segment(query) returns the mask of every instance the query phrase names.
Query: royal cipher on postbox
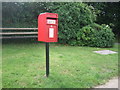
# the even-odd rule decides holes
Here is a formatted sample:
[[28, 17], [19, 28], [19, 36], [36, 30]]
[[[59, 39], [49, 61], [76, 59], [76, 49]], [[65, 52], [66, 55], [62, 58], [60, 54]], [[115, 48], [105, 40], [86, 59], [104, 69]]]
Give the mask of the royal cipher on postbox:
[[38, 41], [49, 42], [57, 42], [58, 40], [58, 14], [54, 13], [41, 13], [38, 17]]

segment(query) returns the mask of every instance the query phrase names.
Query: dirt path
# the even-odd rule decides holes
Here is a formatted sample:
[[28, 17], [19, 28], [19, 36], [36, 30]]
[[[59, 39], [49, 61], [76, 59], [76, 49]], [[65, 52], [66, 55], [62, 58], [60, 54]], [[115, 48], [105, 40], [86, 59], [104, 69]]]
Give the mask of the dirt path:
[[109, 83], [108, 81], [107, 83], [103, 85], [97, 86], [94, 88], [118, 88], [118, 78], [117, 77], [110, 80], [109, 79]]

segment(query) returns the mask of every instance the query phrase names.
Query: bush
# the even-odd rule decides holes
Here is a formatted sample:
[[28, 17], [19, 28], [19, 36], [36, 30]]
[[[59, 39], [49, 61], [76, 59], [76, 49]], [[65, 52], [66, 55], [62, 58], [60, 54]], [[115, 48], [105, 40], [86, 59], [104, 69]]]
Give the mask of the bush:
[[102, 47], [112, 47], [114, 43], [114, 38], [115, 40], [114, 35], [114, 34], [111, 29], [108, 25], [99, 25], [94, 23], [94, 24], [89, 25], [84, 27], [78, 31], [77, 35], [77, 39], [78, 45], [87, 46]]
[[110, 27], [106, 25], [101, 25], [94, 23], [96, 19], [96, 15], [94, 11], [94, 7], [92, 10], [88, 5], [81, 3], [66, 3], [62, 2], [64, 3], [51, 3], [53, 4], [51, 8], [51, 12], [54, 13], [58, 13], [59, 17], [59, 43], [63, 43], [71, 45], [77, 45], [86, 46], [103, 47], [111, 47], [113, 46], [114, 36], [114, 35]]
[[94, 33], [95, 33], [94, 29], [89, 25], [87, 26], [86, 26], [81, 29], [77, 32], [77, 39], [78, 43], [76, 44], [83, 46], [92, 46], [93, 41], [94, 37]]
[[80, 28], [81, 28], [94, 22], [96, 18], [96, 15], [95, 14], [87, 4], [79, 3], [78, 2], [76, 3], [71, 2], [67, 3], [63, 2], [61, 3], [53, 3], [52, 7], [51, 8], [51, 12], [54, 13], [58, 13], [59, 17], [58, 20], [59, 18], [59, 43], [62, 43], [74, 45], [76, 44], [76, 35]]

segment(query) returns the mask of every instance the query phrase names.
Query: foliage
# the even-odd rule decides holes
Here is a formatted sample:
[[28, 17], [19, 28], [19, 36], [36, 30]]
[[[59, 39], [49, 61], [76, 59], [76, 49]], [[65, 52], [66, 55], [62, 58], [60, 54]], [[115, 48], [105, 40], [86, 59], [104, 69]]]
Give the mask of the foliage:
[[95, 40], [94, 34], [95, 32], [93, 28], [89, 25], [87, 26], [86, 26], [81, 29], [77, 32], [77, 39], [78, 43], [76, 44], [83, 46], [90, 46], [94, 43], [92, 42], [93, 40], [94, 38]]
[[115, 40], [114, 35], [114, 34], [109, 26], [104, 24], [105, 25], [100, 25], [93, 23], [95, 24], [93, 24], [86, 26], [79, 30], [79, 32], [77, 34], [78, 44], [83, 46], [87, 46], [102, 47], [112, 47], [114, 43], [114, 38]]
[[96, 14], [95, 13], [91, 11], [90, 7], [88, 7], [88, 5], [81, 3], [55, 3], [53, 4], [57, 6], [52, 7], [51, 9], [53, 13], [58, 13], [59, 15], [59, 42], [62, 43], [68, 43], [68, 45], [71, 41], [74, 45], [75, 43], [74, 39], [75, 41], [76, 39], [76, 35], [79, 29], [94, 22], [96, 18]]
[[[59, 9], [61, 7], [61, 8], [65, 8], [66, 7], [66, 9], [64, 9], [65, 12], [67, 11], [69, 12], [70, 11], [71, 13], [74, 14], [75, 17], [78, 18], [80, 16], [77, 14], [76, 16], [75, 15], [76, 13], [79, 13], [79, 12], [77, 12], [78, 10], [75, 12], [76, 9], [78, 9], [78, 7], [76, 7], [76, 5], [74, 6], [72, 4], [75, 4], [75, 3], [71, 3], [71, 6], [70, 3], [63, 3], [63, 2], [54, 3], [54, 2], [4, 2], [2, 3], [2, 25], [3, 27], [37, 27], [37, 17], [40, 13], [43, 13], [43, 12], [54, 12], [54, 10]], [[120, 2], [84, 2], [89, 5], [89, 8], [94, 13], [97, 15], [97, 19], [96, 20], [97, 20], [96, 23], [98, 23], [98, 24], [107, 24], [107, 25], [110, 25], [113, 30], [113, 31], [116, 35], [119, 35], [120, 33], [119, 29], [120, 29], [120, 25], [119, 24], [120, 22], [119, 22], [120, 20], [119, 19], [120, 19], [120, 13], [119, 12], [120, 12], [120, 5], [119, 4], [120, 4]], [[80, 14], [82, 13], [82, 15], [81, 15], [82, 17], [79, 18], [80, 20], [84, 20], [82, 18], [87, 16], [82, 16], [84, 14], [84, 11], [81, 10], [82, 12]], [[61, 11], [62, 13], [67, 14], [68, 14], [63, 12], [63, 11]], [[57, 8], [52, 10], [51, 8]], [[75, 14], [71, 12], [72, 11], [75, 12]], [[86, 9], [88, 6], [86, 5]], [[76, 3], [77, 4], [79, 5], [79, 3]], [[90, 20], [87, 20], [87, 22]], [[68, 7], [65, 6], [67, 5]], [[88, 11], [86, 10], [85, 12]], [[80, 6], [82, 6], [81, 4]], [[78, 17], [76, 17], [78, 15]], [[69, 5], [66, 4], [69, 4]], [[83, 7], [84, 7], [84, 4]], [[87, 18], [84, 18], [87, 19]]]
[[49, 4], [51, 3], [43, 2], [6, 2], [8, 3], [4, 2], [2, 4], [2, 12], [3, 16], [2, 21], [3, 27], [27, 27], [25, 28], [32, 27], [37, 27], [37, 19], [39, 14], [44, 12], [48, 12], [49, 10]]
[[120, 27], [120, 24], [119, 26], [120, 20], [120, 12], [119, 14], [120, 10], [120, 2], [91, 2], [87, 3], [88, 5], [94, 8], [97, 15], [97, 21], [95, 21], [99, 24], [104, 24], [102, 23], [110, 25], [113, 30], [113, 31], [116, 35], [117, 36], [118, 35], [119, 37], [120, 33], [120, 29], [119, 31]]
[[[58, 13], [59, 15], [59, 43], [61, 43], [73, 45], [83, 45], [96, 46], [102, 47], [102, 46], [103, 45], [103, 47], [107, 46], [109, 47], [112, 46], [112, 39], [110, 38], [111, 43], [108, 45], [108, 43], [105, 44], [107, 45], [101, 44], [100, 46], [101, 41], [98, 45], [93, 45], [93, 42], [89, 40], [94, 36], [92, 34], [96, 33], [96, 35], [101, 36], [98, 34], [101, 34], [106, 33], [105, 32], [110, 34], [111, 30], [105, 29], [105, 27], [98, 25], [97, 24], [92, 26], [91, 24], [96, 22], [100, 24], [107, 23], [105, 24], [109, 24], [113, 27], [117, 25], [118, 28], [119, 26], [117, 20], [117, 19], [119, 16], [119, 14], [117, 13], [119, 9], [114, 5], [119, 5], [115, 3], [86, 3], [88, 4], [77, 2], [68, 2], [70, 3], [62, 2], [22, 2], [23, 3], [17, 2], [9, 2], [5, 3], [5, 2], [1, 5], [3, 5], [3, 17], [2, 21], [3, 27], [37, 27], [37, 18], [39, 14], [45, 12]], [[83, 34], [82, 37], [86, 41], [80, 41], [79, 37], [82, 33]], [[84, 29], [88, 31], [85, 31], [86, 34], [84, 35], [82, 31], [80, 31]], [[115, 8], [111, 10], [108, 9], [109, 6]], [[94, 32], [96, 29], [100, 29], [99, 33], [97, 34], [98, 31]], [[108, 39], [107, 36], [104, 36], [104, 37]], [[97, 22], [96, 20], [96, 16], [98, 16], [97, 18]], [[104, 34], [104, 35], [108, 35], [106, 34]], [[91, 38], [89, 38], [90, 36]], [[89, 25], [91, 26], [88, 26]], [[112, 35], [111, 36], [112, 38]]]

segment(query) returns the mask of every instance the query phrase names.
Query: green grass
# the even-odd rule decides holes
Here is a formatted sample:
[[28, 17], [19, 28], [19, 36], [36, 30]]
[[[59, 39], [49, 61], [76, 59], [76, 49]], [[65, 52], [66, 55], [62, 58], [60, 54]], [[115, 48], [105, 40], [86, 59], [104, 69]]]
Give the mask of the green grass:
[[93, 52], [93, 51], [100, 50], [109, 50], [118, 51], [118, 47], [117, 45], [113, 48], [99, 48], [87, 47], [71, 46], [56, 44], [50, 44], [50, 75], [47, 79], [44, 75], [45, 75], [45, 45], [42, 43], [32, 43], [34, 44], [28, 43], [24, 43], [26, 44], [20, 43], [12, 44], [8, 43], [10, 44], [3, 44], [2, 71], [3, 69], [2, 80], [3, 88], [86, 88], [93, 87], [100, 84], [104, 83], [109, 79], [118, 75], [118, 54], [105, 55], [101, 55]]

